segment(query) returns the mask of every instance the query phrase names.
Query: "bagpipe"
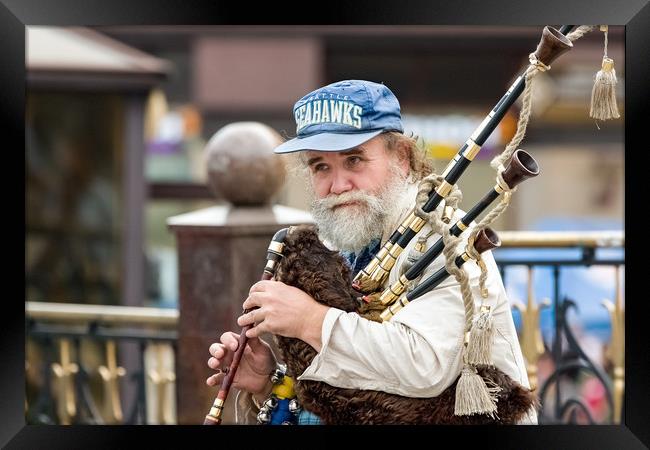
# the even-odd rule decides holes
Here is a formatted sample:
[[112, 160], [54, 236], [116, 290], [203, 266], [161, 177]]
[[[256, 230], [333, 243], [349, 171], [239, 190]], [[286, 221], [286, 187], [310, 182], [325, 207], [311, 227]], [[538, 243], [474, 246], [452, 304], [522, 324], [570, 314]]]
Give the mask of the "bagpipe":
[[[572, 42], [592, 30], [592, 26], [581, 26], [571, 33], [574, 26], [566, 25], [558, 29], [545, 27], [536, 50], [529, 55], [529, 63], [449, 163], [441, 175], [433, 174], [420, 181], [416, 204], [370, 262], [353, 279], [345, 259], [321, 243], [315, 226], [298, 226], [278, 231], [270, 243], [262, 279], [275, 279], [303, 290], [319, 302], [379, 322], [388, 321], [401, 309], [433, 289], [450, 276], [454, 276], [461, 286], [465, 315], [463, 358], [464, 367], [455, 382], [438, 396], [431, 398], [409, 398], [383, 392], [336, 388], [325, 383], [305, 380], [293, 382], [296, 399], [289, 408], [294, 412], [303, 407], [317, 415], [328, 424], [513, 424], [521, 420], [529, 409], [537, 404], [536, 394], [510, 378], [492, 364], [490, 356], [492, 333], [490, 306], [482, 305], [477, 313], [463, 264], [472, 260], [481, 268], [480, 287], [481, 296], [488, 297], [484, 285], [487, 270], [480, 254], [500, 246], [500, 240], [490, 224], [508, 207], [512, 194], [520, 183], [539, 174], [538, 164], [531, 155], [518, 147], [523, 139], [531, 107], [531, 87], [534, 76], [549, 69], [552, 62], [574, 46]], [[491, 161], [491, 165], [497, 172], [496, 183], [474, 207], [453, 224], [451, 219], [460, 199], [460, 191], [456, 183], [509, 109], [523, 93], [523, 102], [515, 135], [502, 153]], [[615, 78], [613, 62], [606, 55], [593, 90], [591, 115], [602, 120], [619, 116], [611, 93]], [[317, 353], [312, 347], [298, 339], [275, 336], [289, 375], [295, 377], [304, 372]], [[204, 424], [221, 424], [223, 407], [246, 344], [248, 326], [241, 330], [238, 348]], [[419, 240], [413, 248], [398, 280], [382, 290], [387, 278], [398, 258], [426, 224], [441, 237], [425, 252], [426, 240]], [[420, 282], [422, 274], [441, 253], [445, 259], [445, 266]], [[260, 410], [259, 423], [268, 422], [270, 412], [277, 402], [270, 398]], [[458, 247], [463, 233], [471, 228], [466, 247], [459, 254]], [[498, 199], [499, 203], [474, 226], [469, 226]]]
[[[230, 388], [235, 376], [248, 340], [246, 333], [252, 326], [248, 325], [242, 328], [238, 343], [238, 347], [234, 355], [230, 365], [221, 385], [212, 407], [204, 420], [204, 425], [219, 425], [222, 420], [224, 405], [230, 390]], [[266, 263], [260, 280], [269, 280], [273, 278], [279, 261], [283, 258], [284, 244], [288, 229], [284, 228], [275, 233], [270, 243], [267, 252]], [[245, 314], [251, 310], [244, 310]]]

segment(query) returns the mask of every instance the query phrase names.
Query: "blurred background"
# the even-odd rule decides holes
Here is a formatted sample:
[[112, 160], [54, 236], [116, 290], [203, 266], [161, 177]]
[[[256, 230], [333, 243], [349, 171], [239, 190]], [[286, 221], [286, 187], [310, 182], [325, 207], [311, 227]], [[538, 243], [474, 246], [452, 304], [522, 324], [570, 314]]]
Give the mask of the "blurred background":
[[[205, 388], [207, 346], [233, 325], [243, 299], [239, 290], [228, 291], [229, 303], [209, 302], [224, 284], [244, 291], [260, 274], [268, 240], [279, 224], [309, 221], [307, 189], [299, 178], [290, 176], [257, 205], [239, 205], [209, 186], [207, 143], [222, 127], [237, 122], [261, 122], [286, 139], [295, 136], [292, 103], [312, 89], [343, 79], [366, 79], [386, 84], [400, 100], [406, 132], [420, 137], [441, 171], [526, 66], [544, 27], [374, 26], [127, 26], [89, 28], [27, 27], [26, 184], [26, 318], [28, 322], [26, 408], [27, 423], [201, 423], [217, 391]], [[624, 27], [613, 26], [608, 29], [608, 56], [615, 61], [618, 78], [616, 89], [620, 119], [600, 123], [588, 117], [593, 80], [603, 58], [604, 33], [595, 29], [535, 79], [531, 120], [522, 147], [538, 161], [542, 175], [518, 188], [510, 207], [494, 225], [504, 241], [504, 248], [494, 252], [503, 274], [524, 351], [544, 405], [541, 423], [620, 423], [622, 394], [624, 144]], [[462, 209], [469, 210], [495, 183], [489, 162], [514, 136], [521, 99], [510, 110], [459, 182], [463, 195]], [[244, 248], [261, 248], [243, 259], [234, 242]], [[201, 321], [201, 334], [192, 329], [202, 317], [213, 318], [211, 327]], [[250, 180], [231, 179], [236, 189]], [[212, 282], [195, 292], [206, 277]]]

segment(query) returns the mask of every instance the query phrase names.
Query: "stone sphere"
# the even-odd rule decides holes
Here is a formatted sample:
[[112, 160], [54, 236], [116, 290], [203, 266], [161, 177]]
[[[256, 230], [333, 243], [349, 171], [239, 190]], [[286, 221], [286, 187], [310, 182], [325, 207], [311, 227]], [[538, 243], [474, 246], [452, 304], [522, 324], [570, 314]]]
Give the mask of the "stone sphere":
[[205, 150], [209, 188], [219, 198], [227, 200], [234, 205], [251, 206], [268, 204], [273, 196], [284, 183], [286, 172], [285, 166], [280, 156], [273, 153], [273, 149], [283, 141], [280, 135], [269, 126], [256, 122], [236, 122], [225, 126], [215, 133], [207, 143]]

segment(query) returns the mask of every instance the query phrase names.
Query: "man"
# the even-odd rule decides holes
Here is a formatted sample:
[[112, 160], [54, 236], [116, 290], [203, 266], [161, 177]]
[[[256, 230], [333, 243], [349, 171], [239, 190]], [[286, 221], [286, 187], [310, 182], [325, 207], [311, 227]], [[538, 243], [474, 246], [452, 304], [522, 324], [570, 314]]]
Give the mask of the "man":
[[[238, 326], [254, 325], [247, 333], [249, 340], [233, 384], [237, 388], [250, 394], [250, 401], [258, 407], [270, 395], [272, 384], [269, 375], [276, 368], [276, 360], [269, 346], [258, 337], [264, 332], [301, 339], [319, 352], [306, 371], [296, 375], [298, 380], [317, 380], [342, 388], [376, 390], [411, 397], [435, 397], [452, 384], [461, 372], [465, 314], [459, 285], [452, 276], [435, 288], [401, 310], [389, 321], [381, 324], [318, 303], [303, 291], [276, 281], [261, 281], [253, 285], [243, 308], [259, 307], [238, 318]], [[305, 95], [293, 106], [298, 136], [275, 148], [276, 154], [298, 152], [298, 161], [307, 173], [313, 196], [312, 213], [322, 239], [327, 245], [340, 251], [348, 258], [355, 274], [366, 265], [414, 205], [419, 181], [432, 170], [413, 139], [403, 135], [399, 101], [385, 85], [365, 81], [348, 80], [329, 85]], [[485, 252], [482, 257], [488, 268], [487, 288], [490, 296], [483, 301], [492, 308], [495, 331], [492, 353], [495, 366], [524, 386], [529, 387], [525, 366], [504, 288], [491, 252]], [[211, 344], [208, 366], [219, 372], [206, 380], [209, 386], [219, 385], [225, 374], [218, 368], [228, 366], [237, 347], [238, 334], [228, 331], [221, 336], [220, 343]], [[427, 248], [439, 239], [427, 224], [409, 244], [392, 269], [387, 284], [397, 280], [419, 237], [428, 235]], [[478, 284], [480, 271], [475, 264], [464, 264], [475, 299], [481, 299]], [[442, 255], [423, 273], [425, 278], [445, 265]], [[536, 412], [532, 409], [523, 423], [536, 423]], [[456, 211], [454, 219], [462, 217], [462, 211]]]

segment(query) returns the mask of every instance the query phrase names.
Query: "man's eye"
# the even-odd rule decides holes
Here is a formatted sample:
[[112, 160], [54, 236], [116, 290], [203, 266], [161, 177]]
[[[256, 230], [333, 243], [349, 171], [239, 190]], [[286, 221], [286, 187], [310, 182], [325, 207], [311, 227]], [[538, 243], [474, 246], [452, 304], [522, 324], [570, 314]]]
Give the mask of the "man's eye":
[[352, 165], [352, 166], [357, 164], [363, 160], [358, 156], [352, 156], [347, 159], [348, 163], [348, 164]]
[[327, 165], [325, 164], [315, 164], [317, 165], [313, 166], [313, 170], [314, 172], [318, 172], [323, 171], [327, 169]]

